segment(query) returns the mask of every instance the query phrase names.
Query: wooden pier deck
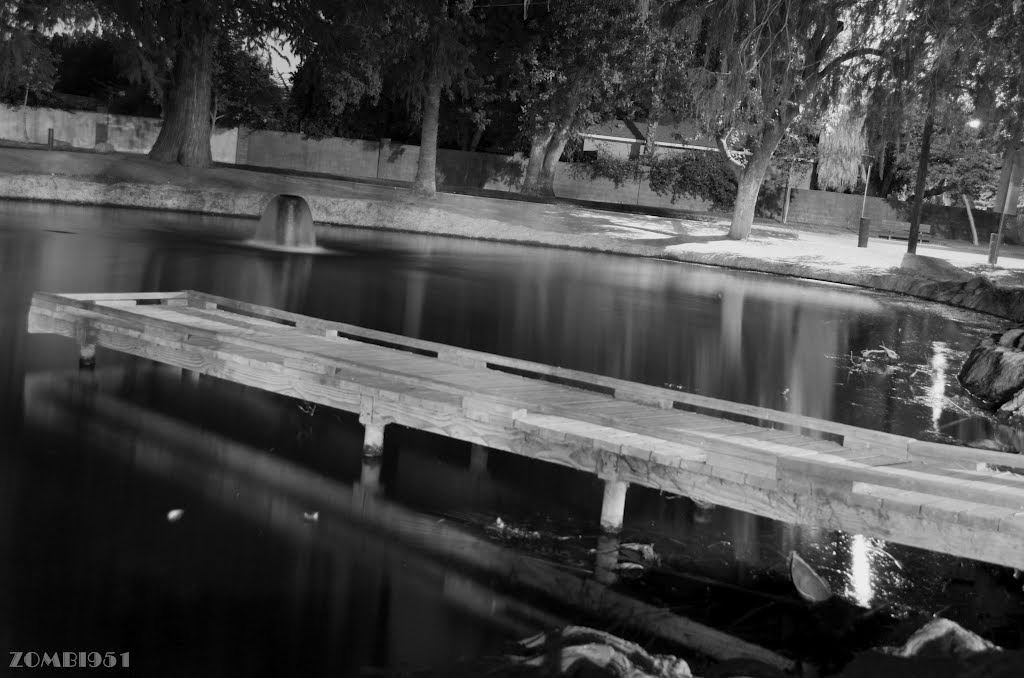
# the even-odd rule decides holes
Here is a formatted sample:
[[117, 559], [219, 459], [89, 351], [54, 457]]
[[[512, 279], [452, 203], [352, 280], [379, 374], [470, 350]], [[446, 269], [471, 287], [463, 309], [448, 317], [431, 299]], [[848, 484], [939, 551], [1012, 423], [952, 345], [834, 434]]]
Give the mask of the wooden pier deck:
[[424, 341], [272, 309], [192, 291], [170, 293], [76, 294], [36, 293], [29, 314], [29, 332], [65, 335], [79, 342], [82, 359], [90, 362], [99, 346], [358, 414], [366, 429], [364, 454], [379, 454], [386, 425], [393, 423], [594, 473], [606, 481], [601, 523], [612, 532], [621, 526], [627, 486], [637, 484], [787, 522], [868, 535], [936, 551], [1024, 569], [1024, 460], [1015, 455], [936, 444], [787, 413]]

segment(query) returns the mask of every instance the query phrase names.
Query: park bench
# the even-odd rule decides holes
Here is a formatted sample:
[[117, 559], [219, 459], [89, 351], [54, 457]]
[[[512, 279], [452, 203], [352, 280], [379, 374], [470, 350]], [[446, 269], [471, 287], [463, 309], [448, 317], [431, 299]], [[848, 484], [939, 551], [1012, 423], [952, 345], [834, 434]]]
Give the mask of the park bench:
[[[871, 234], [876, 237], [891, 239], [897, 239], [908, 240], [910, 231], [910, 223], [903, 221], [890, 221], [886, 220], [877, 222], [873, 221], [871, 227]], [[923, 223], [920, 225], [919, 238], [919, 242], [929, 242], [932, 238], [932, 225]]]

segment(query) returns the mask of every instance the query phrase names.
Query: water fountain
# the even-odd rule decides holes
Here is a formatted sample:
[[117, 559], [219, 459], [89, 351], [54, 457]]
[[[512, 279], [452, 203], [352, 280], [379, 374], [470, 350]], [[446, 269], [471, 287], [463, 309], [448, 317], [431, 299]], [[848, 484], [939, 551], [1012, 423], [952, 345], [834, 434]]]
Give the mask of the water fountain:
[[303, 197], [295, 195], [283, 194], [272, 198], [264, 210], [257, 227], [255, 235], [248, 244], [292, 251], [313, 252], [321, 250], [317, 247], [311, 210]]

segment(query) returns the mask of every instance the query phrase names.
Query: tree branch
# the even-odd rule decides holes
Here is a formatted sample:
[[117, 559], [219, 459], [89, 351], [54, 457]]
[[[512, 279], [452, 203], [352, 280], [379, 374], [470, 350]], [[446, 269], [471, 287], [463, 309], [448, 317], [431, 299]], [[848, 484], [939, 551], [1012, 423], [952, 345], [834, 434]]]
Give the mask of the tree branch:
[[725, 141], [725, 137], [728, 133], [728, 129], [715, 135], [715, 139], [716, 145], [720, 153], [725, 159], [728, 164], [738, 176], [746, 169], [745, 166], [733, 157]]
[[[923, 194], [924, 199], [944, 194], [944, 193], [956, 191], [959, 192], [958, 182], [947, 183], [944, 177], [939, 184], [925, 190]], [[910, 196], [907, 202], [913, 202], [915, 196]]]
[[882, 51], [875, 48], [868, 48], [867, 47], [850, 50], [835, 58], [822, 69], [815, 73], [815, 78], [819, 80], [825, 77], [830, 71], [846, 61], [864, 56], [875, 56], [884, 57], [885, 55]]

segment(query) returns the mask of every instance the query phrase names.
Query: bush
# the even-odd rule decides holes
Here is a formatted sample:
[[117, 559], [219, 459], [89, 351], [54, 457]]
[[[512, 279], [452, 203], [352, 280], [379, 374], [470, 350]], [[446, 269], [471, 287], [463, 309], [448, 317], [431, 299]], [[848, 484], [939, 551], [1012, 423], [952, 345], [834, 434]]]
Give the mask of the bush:
[[577, 178], [602, 178], [612, 180], [617, 187], [628, 181], [647, 181], [652, 191], [661, 196], [669, 195], [673, 204], [681, 196], [691, 196], [709, 200], [714, 210], [728, 210], [734, 206], [737, 187], [737, 180], [733, 171], [717, 152], [708, 152], [685, 150], [629, 159], [617, 158], [602, 151], [586, 162], [573, 166], [573, 175]]

